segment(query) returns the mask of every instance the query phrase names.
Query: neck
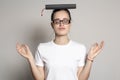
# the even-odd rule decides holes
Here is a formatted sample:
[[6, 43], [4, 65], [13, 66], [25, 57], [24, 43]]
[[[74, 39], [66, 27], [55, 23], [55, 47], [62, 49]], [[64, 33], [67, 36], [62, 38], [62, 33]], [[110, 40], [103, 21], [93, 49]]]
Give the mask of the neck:
[[55, 36], [54, 42], [57, 44], [62, 45], [64, 45], [68, 43], [69, 41], [69, 40], [68, 36]]

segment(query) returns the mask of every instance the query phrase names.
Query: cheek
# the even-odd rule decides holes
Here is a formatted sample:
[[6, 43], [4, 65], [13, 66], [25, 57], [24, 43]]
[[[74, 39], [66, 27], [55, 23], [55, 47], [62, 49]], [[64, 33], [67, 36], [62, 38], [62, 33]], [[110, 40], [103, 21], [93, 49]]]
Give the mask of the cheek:
[[70, 30], [70, 26], [71, 27], [69, 24], [67, 27], [66, 25], [67, 30]]
[[52, 28], [54, 31], [57, 31], [57, 26], [53, 25]]

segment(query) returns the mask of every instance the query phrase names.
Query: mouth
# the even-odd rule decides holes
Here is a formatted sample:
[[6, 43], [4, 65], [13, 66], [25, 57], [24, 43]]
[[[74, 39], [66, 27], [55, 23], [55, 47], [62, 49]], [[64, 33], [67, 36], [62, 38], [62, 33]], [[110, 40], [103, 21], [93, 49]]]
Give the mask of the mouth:
[[65, 30], [65, 28], [61, 27], [57, 29], [61, 30]]

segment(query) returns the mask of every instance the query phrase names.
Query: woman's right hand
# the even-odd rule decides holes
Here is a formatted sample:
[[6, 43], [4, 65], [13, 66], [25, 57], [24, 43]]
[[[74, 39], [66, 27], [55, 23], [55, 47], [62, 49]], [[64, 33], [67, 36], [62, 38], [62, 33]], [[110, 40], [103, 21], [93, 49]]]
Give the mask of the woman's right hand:
[[29, 59], [33, 58], [32, 54], [28, 46], [24, 44], [17, 43], [16, 46], [17, 52], [24, 57], [28, 59]]

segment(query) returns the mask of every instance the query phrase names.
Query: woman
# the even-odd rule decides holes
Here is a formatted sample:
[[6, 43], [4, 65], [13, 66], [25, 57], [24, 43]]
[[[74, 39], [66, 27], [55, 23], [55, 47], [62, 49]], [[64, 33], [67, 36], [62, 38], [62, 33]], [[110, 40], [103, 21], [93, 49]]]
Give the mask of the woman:
[[103, 40], [100, 44], [96, 43], [92, 46], [87, 55], [86, 54], [86, 49], [84, 45], [73, 41], [70, 38], [69, 40], [68, 34], [70, 30], [71, 24], [71, 17], [70, 13], [68, 9], [55, 9], [52, 14], [51, 17], [51, 25], [55, 33], [55, 39], [51, 41], [46, 43], [42, 43], [39, 45], [35, 55], [35, 61], [30, 50], [28, 46], [24, 44], [21, 44], [17, 43], [17, 45], [16, 45], [18, 53], [20, 54], [27, 59], [30, 64], [33, 75], [35, 79], [36, 80], [88, 80], [92, 64], [93, 61], [95, 57], [99, 54], [103, 47], [104, 43]]

